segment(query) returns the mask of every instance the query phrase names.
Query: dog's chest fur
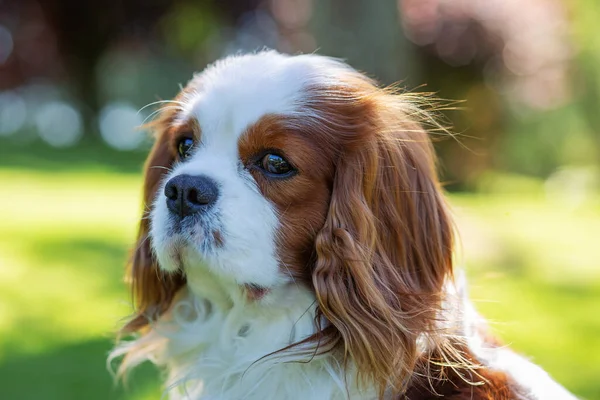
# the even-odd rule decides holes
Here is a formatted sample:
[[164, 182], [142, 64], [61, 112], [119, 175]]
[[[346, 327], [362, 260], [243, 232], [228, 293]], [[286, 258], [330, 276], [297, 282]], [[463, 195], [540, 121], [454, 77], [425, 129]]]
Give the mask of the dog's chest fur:
[[[183, 291], [169, 313], [164, 315], [152, 328], [151, 332], [130, 345], [143, 347], [147, 358], [168, 371], [166, 386], [169, 398], [173, 400], [220, 399], [321, 399], [376, 398], [374, 392], [368, 389], [360, 391], [352, 380], [354, 373], [343, 374], [341, 366], [332, 354], [317, 356], [310, 348], [302, 354], [290, 351], [273, 354], [279, 350], [299, 341], [314, 333], [315, 302], [312, 293], [292, 285], [277, 293], [272, 293], [268, 299], [269, 306], [249, 304], [234, 296], [227, 297], [217, 290], [207, 290], [208, 283], [203, 281], [200, 288], [204, 297], [195, 296], [190, 288]], [[190, 285], [194, 289], [193, 278]]]

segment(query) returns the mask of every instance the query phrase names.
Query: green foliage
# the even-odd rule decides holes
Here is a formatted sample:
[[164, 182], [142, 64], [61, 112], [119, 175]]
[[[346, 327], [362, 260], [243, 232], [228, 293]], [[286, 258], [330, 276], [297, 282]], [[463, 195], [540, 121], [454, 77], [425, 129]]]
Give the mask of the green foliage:
[[598, 165], [600, 161], [600, 114], [597, 109], [600, 98], [600, 76], [597, 71], [600, 60], [600, 35], [598, 35], [598, 19], [600, 15], [600, 3], [594, 0], [563, 1], [562, 6], [568, 10], [569, 17], [568, 35], [567, 39], [572, 42], [573, 64], [571, 68], [568, 89], [569, 102], [555, 109], [539, 112], [523, 109], [521, 105], [507, 104], [508, 114], [505, 138], [498, 148], [494, 149], [495, 165], [506, 170], [542, 176], [546, 176], [562, 165]]
[[162, 22], [163, 33], [169, 47], [177, 49], [189, 55], [196, 55], [204, 51], [210, 51], [211, 38], [213, 42], [218, 38], [219, 26], [223, 24], [216, 10], [209, 4], [205, 2], [182, 2], [174, 5], [169, 14]]

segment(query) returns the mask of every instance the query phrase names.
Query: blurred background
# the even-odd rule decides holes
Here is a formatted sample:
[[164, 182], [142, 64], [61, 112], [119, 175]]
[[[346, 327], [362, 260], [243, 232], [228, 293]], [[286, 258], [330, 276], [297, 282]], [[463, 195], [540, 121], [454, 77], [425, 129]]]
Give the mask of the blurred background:
[[600, 26], [600, 3], [596, 0], [132, 0], [81, 1], [77, 0], [0, 0], [0, 399], [159, 399], [158, 375], [148, 365], [136, 373], [127, 387], [114, 387], [104, 363], [121, 318], [131, 312], [130, 297], [122, 281], [123, 265], [135, 234], [140, 209], [141, 167], [151, 142], [147, 133], [136, 129], [157, 108], [143, 106], [154, 101], [172, 98], [194, 73], [223, 55], [268, 47], [291, 53], [312, 52], [344, 58], [352, 65], [387, 84], [399, 82], [408, 90], [434, 92], [441, 98], [465, 101], [443, 114], [458, 135], [454, 138], [433, 134], [441, 161], [441, 175], [448, 189], [462, 236], [462, 261], [471, 280], [471, 296], [504, 341], [530, 357], [581, 398], [600, 399]]

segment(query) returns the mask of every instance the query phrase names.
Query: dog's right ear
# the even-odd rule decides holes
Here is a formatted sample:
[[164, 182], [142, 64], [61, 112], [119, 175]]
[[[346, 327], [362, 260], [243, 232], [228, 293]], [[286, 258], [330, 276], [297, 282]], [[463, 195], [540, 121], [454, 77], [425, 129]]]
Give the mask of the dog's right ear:
[[130, 284], [135, 310], [133, 316], [123, 328], [121, 332], [126, 334], [138, 331], [145, 327], [168, 309], [176, 293], [185, 283], [185, 276], [180, 272], [168, 273], [160, 269], [152, 252], [149, 235], [149, 216], [151, 207], [164, 176], [171, 167], [175, 159], [167, 126], [162, 120], [152, 126], [157, 132], [156, 141], [145, 164], [144, 174], [143, 210], [139, 226], [137, 241], [132, 253], [127, 267], [126, 280]]

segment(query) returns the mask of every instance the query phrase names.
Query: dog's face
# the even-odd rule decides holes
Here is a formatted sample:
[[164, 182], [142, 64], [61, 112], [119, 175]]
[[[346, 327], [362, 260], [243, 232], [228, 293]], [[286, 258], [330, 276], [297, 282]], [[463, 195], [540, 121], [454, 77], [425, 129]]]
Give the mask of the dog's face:
[[142, 219], [138, 246], [132, 262], [131, 275], [139, 313], [126, 328], [135, 331], [168, 309], [174, 295], [196, 271], [203, 271], [216, 279], [238, 287], [250, 302], [264, 302], [272, 291], [291, 283], [302, 285], [314, 295], [323, 326], [316, 326], [314, 340], [329, 344], [328, 349], [340, 345], [357, 366], [359, 371], [385, 387], [392, 381], [402, 385], [416, 358], [416, 337], [431, 328], [439, 305], [439, 295], [445, 276], [451, 272], [452, 230], [435, 173], [431, 143], [417, 121], [424, 115], [405, 98], [377, 88], [370, 80], [340, 62], [317, 56], [284, 56], [270, 51], [253, 55], [231, 58], [213, 65], [192, 80], [173, 102], [167, 103], [156, 122], [157, 141], [147, 162], [145, 193], [147, 212]]
[[177, 110], [169, 116], [168, 128], [159, 136], [157, 146], [169, 147], [170, 163], [148, 166], [171, 169], [163, 176], [152, 202], [150, 240], [160, 267], [167, 271], [203, 268], [256, 294], [267, 294], [270, 289], [298, 279], [307, 281], [316, 233], [323, 227], [331, 194], [335, 160], [342, 144], [333, 137], [325, 138], [332, 143], [323, 142], [325, 133], [311, 126], [311, 106], [307, 102], [312, 78], [317, 84], [318, 67], [327, 67], [345, 72], [344, 68], [325, 59], [320, 60], [285, 58], [273, 53], [259, 58], [240, 59], [214, 66], [192, 81], [174, 106]]

